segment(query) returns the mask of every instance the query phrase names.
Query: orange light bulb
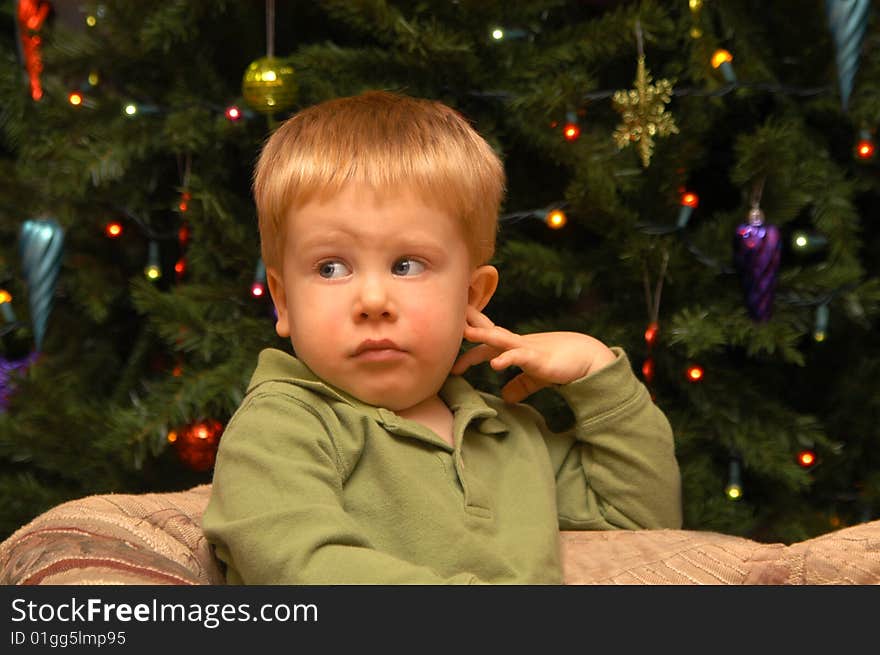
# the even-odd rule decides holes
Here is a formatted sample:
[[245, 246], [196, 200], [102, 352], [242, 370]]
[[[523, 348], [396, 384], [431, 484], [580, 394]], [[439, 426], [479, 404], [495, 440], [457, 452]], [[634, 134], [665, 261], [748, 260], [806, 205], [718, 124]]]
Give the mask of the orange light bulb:
[[12, 301], [12, 296], [8, 291], [4, 290], [0, 290], [0, 304], [8, 303]]
[[802, 450], [798, 455], [797, 460], [800, 465], [805, 468], [811, 467], [816, 461], [816, 456], [814, 452], [810, 450]]
[[548, 213], [545, 220], [548, 226], [553, 229], [560, 229], [566, 224], [567, 220], [565, 213], [557, 209]]
[[77, 92], [71, 92], [68, 97], [69, 103], [74, 106], [80, 106], [83, 102], [83, 98], [81, 94]]
[[733, 58], [730, 52], [723, 49], [719, 49], [712, 55], [711, 62], [712, 67], [717, 69], [723, 64], [727, 62], [731, 62]]
[[578, 125], [571, 123], [567, 123], [564, 127], [563, 131], [564, 137], [568, 141], [575, 141], [579, 136], [581, 131]]
[[105, 228], [105, 233], [108, 237], [112, 238], [116, 238], [121, 235], [123, 230], [122, 225], [118, 222], [114, 221], [107, 224]]
[[682, 195], [681, 200], [681, 205], [689, 207], [694, 208], [698, 207], [699, 201], [698, 197], [695, 193], [687, 192]]
[[703, 368], [698, 365], [693, 365], [688, 368], [686, 374], [688, 379], [692, 382], [697, 382], [701, 380], [704, 376], [704, 372]]

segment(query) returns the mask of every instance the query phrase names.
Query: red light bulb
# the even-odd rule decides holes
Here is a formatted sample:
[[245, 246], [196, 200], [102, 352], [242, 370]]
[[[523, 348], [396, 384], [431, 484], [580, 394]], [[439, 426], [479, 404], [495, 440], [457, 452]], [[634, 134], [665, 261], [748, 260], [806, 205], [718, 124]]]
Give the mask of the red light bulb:
[[188, 192], [183, 192], [181, 195], [181, 199], [179, 203], [179, 209], [182, 213], [188, 211], [188, 203], [191, 199], [191, 194]]
[[178, 239], [181, 246], [186, 246], [190, 238], [190, 230], [188, 225], [185, 223], [180, 226], [178, 233]]
[[875, 144], [869, 139], [862, 139], [857, 143], [856, 152], [857, 156], [861, 159], [866, 160], [873, 158], [875, 151]]
[[120, 236], [123, 230], [122, 225], [116, 221], [112, 221], [106, 225], [105, 229], [105, 233], [108, 237], [112, 238], [116, 238]]
[[251, 291], [252, 297], [259, 298], [265, 295], [266, 289], [265, 285], [261, 282], [257, 281], [252, 284]]
[[642, 366], [642, 373], [645, 380], [649, 383], [653, 381], [654, 375], [654, 363], [653, 358], [649, 358], [645, 360]]
[[231, 121], [236, 122], [242, 118], [242, 113], [239, 107], [232, 105], [226, 109], [225, 114], [226, 118]]
[[659, 329], [659, 325], [655, 322], [651, 322], [645, 332], [644, 337], [646, 342], [649, 346], [653, 346], [656, 340]]
[[581, 131], [578, 125], [574, 123], [568, 123], [564, 126], [563, 131], [564, 137], [566, 140], [571, 142], [576, 140], [579, 136]]
[[695, 208], [699, 205], [699, 199], [697, 195], [691, 192], [685, 192], [681, 198], [681, 204], [688, 207]]

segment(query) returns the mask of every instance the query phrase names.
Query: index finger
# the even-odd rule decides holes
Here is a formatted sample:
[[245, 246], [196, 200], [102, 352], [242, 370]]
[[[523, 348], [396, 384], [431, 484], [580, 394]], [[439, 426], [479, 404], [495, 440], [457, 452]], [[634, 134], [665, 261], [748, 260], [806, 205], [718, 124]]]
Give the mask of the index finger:
[[482, 312], [474, 307], [470, 305], [467, 308], [467, 313], [466, 317], [468, 324], [469, 324], [475, 327], [480, 327], [489, 328], [494, 327], [494, 323]]

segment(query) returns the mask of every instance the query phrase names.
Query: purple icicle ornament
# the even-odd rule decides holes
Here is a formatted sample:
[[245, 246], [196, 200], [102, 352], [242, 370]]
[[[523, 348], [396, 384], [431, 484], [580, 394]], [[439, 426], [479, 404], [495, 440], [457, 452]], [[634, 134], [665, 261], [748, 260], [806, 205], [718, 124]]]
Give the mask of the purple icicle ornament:
[[18, 360], [9, 360], [0, 354], [0, 414], [4, 413], [8, 407], [9, 401], [15, 389], [14, 378], [24, 373], [30, 365], [36, 361], [37, 357], [37, 353], [32, 353], [25, 358]]
[[778, 226], [764, 224], [764, 214], [760, 208], [754, 207], [749, 211], [748, 223], [739, 225], [736, 231], [735, 242], [735, 264], [740, 276], [748, 310], [752, 318], [759, 322], [766, 322], [771, 316], [780, 263], [782, 242]]

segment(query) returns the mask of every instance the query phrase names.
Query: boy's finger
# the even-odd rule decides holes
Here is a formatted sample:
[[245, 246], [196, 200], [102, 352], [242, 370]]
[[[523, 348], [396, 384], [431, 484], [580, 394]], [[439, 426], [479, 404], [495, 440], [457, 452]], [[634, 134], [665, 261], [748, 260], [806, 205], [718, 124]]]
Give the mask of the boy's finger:
[[460, 375], [470, 367], [493, 358], [499, 354], [499, 350], [483, 344], [470, 349], [458, 357], [451, 370], [451, 374]]
[[468, 341], [485, 343], [496, 347], [503, 350], [515, 348], [521, 345], [521, 337], [500, 327], [496, 326], [490, 328], [486, 327], [465, 326], [464, 337]]
[[501, 391], [502, 398], [509, 403], [516, 403], [523, 400], [548, 384], [539, 381], [526, 373], [520, 373], [504, 386]]
[[484, 313], [469, 305], [467, 309], [467, 313], [466, 318], [469, 324], [475, 327], [482, 327], [489, 328], [494, 327], [494, 324]]

